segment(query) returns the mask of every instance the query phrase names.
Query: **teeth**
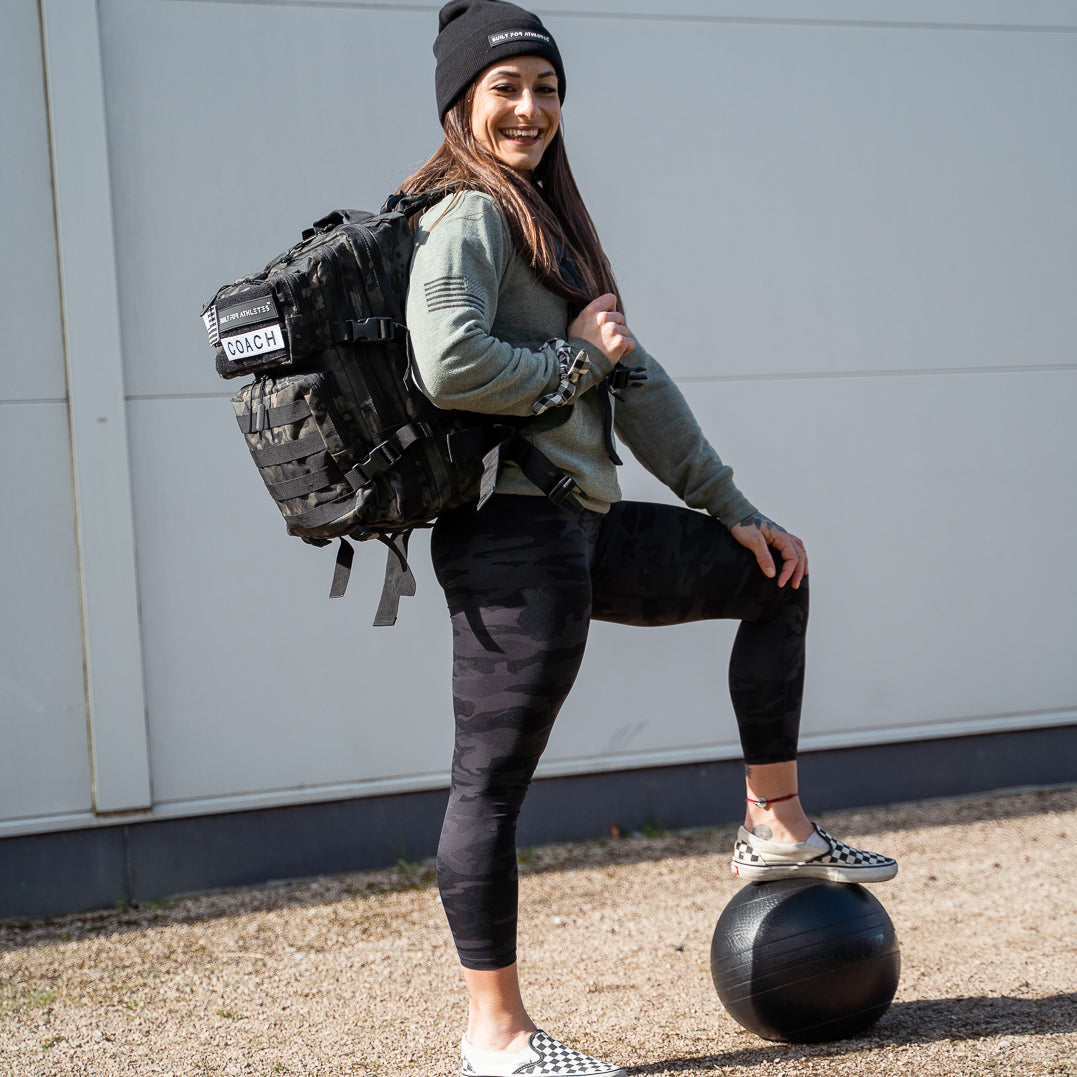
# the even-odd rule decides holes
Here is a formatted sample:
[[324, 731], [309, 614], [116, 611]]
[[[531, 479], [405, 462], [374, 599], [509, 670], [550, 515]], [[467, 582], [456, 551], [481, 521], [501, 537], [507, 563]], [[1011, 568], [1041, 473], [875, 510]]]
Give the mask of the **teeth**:
[[539, 133], [538, 129], [534, 128], [519, 128], [515, 129], [505, 129], [504, 132], [507, 137], [514, 138], [528, 139], [538, 137]]

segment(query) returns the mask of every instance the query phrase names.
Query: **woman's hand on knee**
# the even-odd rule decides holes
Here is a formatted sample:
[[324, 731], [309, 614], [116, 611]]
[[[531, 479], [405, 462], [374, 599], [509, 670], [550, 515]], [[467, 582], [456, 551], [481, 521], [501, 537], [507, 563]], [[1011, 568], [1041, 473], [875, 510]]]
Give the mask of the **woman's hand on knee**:
[[[768, 578], [778, 576], [777, 583], [780, 588], [791, 581], [793, 589], [798, 589], [802, 580], [808, 573], [808, 559], [802, 540], [759, 513], [755, 513], [731, 527], [730, 531], [734, 538], [753, 553], [761, 569]], [[783, 558], [780, 575], [775, 566], [772, 548]]]
[[635, 340], [627, 329], [624, 315], [616, 309], [616, 297], [612, 294], [605, 294], [594, 300], [584, 308], [568, 327], [567, 332], [569, 337], [581, 338], [599, 350], [615, 365], [635, 347]]

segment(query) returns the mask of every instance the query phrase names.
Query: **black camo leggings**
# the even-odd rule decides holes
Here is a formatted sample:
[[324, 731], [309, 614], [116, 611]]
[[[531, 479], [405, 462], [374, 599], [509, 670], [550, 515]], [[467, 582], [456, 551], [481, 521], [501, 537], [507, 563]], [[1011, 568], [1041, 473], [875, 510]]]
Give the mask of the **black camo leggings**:
[[434, 528], [432, 548], [435, 570], [448, 599], [454, 642], [453, 686], [456, 727], [451, 789], [438, 852], [438, 887], [462, 965], [468, 969], [497, 970], [516, 961], [517, 878], [516, 823], [526, 792], [559, 710], [578, 674], [591, 619], [651, 627], [714, 618], [740, 619], [729, 667], [729, 685], [746, 763], [788, 762], [796, 756], [803, 677], [808, 598], [806, 578], [798, 590], [779, 588], [760, 571], [753, 555], [732, 538], [723, 524], [700, 512], [670, 506], [620, 502], [606, 515], [561, 510], [542, 497], [495, 495], [480, 511], [468, 506], [443, 515]]

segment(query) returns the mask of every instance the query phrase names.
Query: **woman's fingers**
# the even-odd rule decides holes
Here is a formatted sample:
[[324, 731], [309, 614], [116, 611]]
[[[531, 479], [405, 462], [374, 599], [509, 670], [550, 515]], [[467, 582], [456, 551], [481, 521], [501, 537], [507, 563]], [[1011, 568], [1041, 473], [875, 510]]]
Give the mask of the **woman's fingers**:
[[807, 571], [807, 555], [800, 540], [786, 532], [778, 532], [770, 541], [770, 545], [777, 549], [783, 560], [782, 568], [778, 578], [778, 586], [781, 587], [792, 580], [793, 589], [798, 589], [803, 578]]
[[621, 331], [610, 334], [607, 353], [615, 363], [632, 351], [635, 346], [635, 341], [627, 331]]
[[635, 345], [635, 341], [627, 327], [624, 314], [616, 310], [603, 311], [598, 316], [599, 323], [605, 345], [604, 350], [615, 362], [631, 351]]
[[799, 589], [800, 584], [804, 577], [808, 575], [809, 567], [808, 556], [802, 542], [793, 535], [798, 548], [798, 553], [797, 566], [792, 577], [792, 585], [794, 589]]
[[767, 543], [760, 530], [752, 527], [743, 522], [730, 529], [733, 536], [754, 555], [760, 568], [768, 578], [772, 578], [777, 574], [774, 562]]
[[[730, 530], [734, 537], [754, 554], [760, 568], [769, 579], [777, 576], [777, 585], [782, 587], [791, 582], [792, 588], [797, 590], [808, 571], [808, 559], [802, 540], [767, 518], [757, 513], [733, 526]], [[772, 549], [778, 553], [782, 561], [780, 573], [775, 567]]]
[[584, 309], [583, 313], [590, 312], [596, 313], [614, 311], [616, 308], [616, 296], [612, 293], [606, 293], [593, 300]]
[[616, 309], [616, 298], [611, 292], [596, 298], [584, 308], [568, 328], [569, 337], [578, 336], [590, 342], [601, 351], [615, 364], [635, 347], [635, 341], [626, 326], [624, 314]]

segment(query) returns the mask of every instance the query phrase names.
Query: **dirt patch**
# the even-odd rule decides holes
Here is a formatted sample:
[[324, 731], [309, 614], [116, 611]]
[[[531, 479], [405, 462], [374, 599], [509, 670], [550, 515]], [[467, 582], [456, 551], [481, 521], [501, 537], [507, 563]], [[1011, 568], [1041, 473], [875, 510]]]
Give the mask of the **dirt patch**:
[[[897, 880], [872, 887], [896, 925], [902, 949], [902, 979], [894, 1003], [876, 1026], [861, 1038], [809, 1047], [766, 1042], [744, 1031], [724, 1013], [709, 979], [709, 946], [717, 916], [740, 885], [728, 872], [731, 830], [674, 833], [526, 850], [521, 854], [521, 970], [530, 1011], [554, 1036], [641, 1075], [721, 1074], [784, 1077], [907, 1073], [919, 1077], [1077, 1075], [1077, 789], [1055, 790], [828, 814], [819, 821], [845, 840], [894, 855], [902, 864]], [[456, 1074], [465, 1007], [456, 962], [429, 865], [189, 898], [165, 905], [0, 925], [0, 1073], [18, 1077], [233, 1074], [390, 1077]]]

